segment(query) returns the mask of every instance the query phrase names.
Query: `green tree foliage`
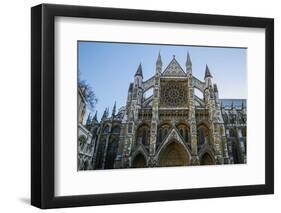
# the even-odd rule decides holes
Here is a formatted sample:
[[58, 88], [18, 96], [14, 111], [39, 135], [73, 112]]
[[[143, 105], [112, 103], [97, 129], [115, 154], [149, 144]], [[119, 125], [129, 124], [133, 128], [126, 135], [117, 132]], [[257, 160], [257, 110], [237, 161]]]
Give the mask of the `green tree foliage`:
[[80, 72], [79, 74], [78, 83], [79, 88], [81, 89], [88, 104], [91, 110], [93, 110], [95, 107], [98, 101], [98, 100], [92, 88], [86, 80], [81, 80], [80, 76]]

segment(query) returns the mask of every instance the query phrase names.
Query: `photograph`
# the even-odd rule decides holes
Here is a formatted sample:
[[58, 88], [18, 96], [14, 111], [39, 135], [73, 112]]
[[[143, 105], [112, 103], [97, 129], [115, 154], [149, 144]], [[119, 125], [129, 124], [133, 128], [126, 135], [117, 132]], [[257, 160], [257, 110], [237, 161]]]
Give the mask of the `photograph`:
[[[208, 212], [211, 205], [201, 205], [193, 199], [213, 199], [228, 197], [237, 197], [225, 199], [223, 211], [233, 205], [226, 200], [238, 199], [244, 209], [251, 211], [254, 205], [258, 209], [268, 209], [268, 202], [256, 202], [268, 194], [274, 194], [274, 124], [276, 120], [274, 113], [274, 19], [269, 12], [266, 17], [259, 13], [253, 13], [253, 5], [248, 4], [247, 13], [222, 12], [211, 4], [200, 4], [205, 10], [192, 9], [180, 10], [173, 7], [152, 7], [153, 1], [145, 8], [116, 7], [91, 5], [39, 4], [31, 7], [31, 76], [30, 82], [31, 102], [31, 158], [30, 163], [31, 205], [43, 209], [122, 204], [153, 202], [157, 205], [164, 201], [190, 200], [187, 207], [197, 211], [198, 205]], [[9, 80], [6, 88], [13, 88]], [[217, 210], [217, 202], [212, 208]], [[224, 8], [230, 8], [228, 2]], [[271, 201], [274, 195], [268, 195]]]
[[88, 170], [96, 170], [163, 167], [192, 166], [213, 166], [247, 164], [247, 47], [237, 47], [163, 44], [90, 41], [78, 40], [77, 45], [77, 171]]

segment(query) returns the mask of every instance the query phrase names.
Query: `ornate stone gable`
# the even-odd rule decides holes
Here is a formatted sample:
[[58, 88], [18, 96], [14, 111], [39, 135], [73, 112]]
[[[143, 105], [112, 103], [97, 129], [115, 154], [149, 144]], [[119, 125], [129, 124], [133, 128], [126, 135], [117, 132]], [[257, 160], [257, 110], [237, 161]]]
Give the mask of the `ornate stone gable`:
[[169, 65], [167, 67], [164, 71], [162, 75], [165, 76], [186, 76], [186, 74], [181, 67], [175, 58], [173, 58]]
[[182, 138], [178, 132], [174, 127], [170, 132], [166, 138], [160, 145], [156, 153], [156, 156], [157, 158], [162, 149], [164, 149], [167, 144], [171, 142], [175, 141], [180, 144], [183, 145], [183, 146], [187, 152], [188, 153], [189, 153], [190, 155], [191, 151], [185, 143]]

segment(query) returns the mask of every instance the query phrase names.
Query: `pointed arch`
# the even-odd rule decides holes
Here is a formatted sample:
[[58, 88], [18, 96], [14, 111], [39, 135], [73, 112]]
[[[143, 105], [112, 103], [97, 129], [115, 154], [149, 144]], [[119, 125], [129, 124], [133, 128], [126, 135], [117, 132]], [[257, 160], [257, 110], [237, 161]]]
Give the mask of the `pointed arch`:
[[116, 134], [120, 134], [121, 128], [119, 124], [115, 124], [111, 129], [111, 133]]
[[191, 143], [190, 133], [189, 135], [190, 130], [189, 125], [185, 122], [180, 122], [176, 124], [176, 127], [181, 136], [185, 143], [189, 144], [190, 143]]
[[204, 145], [205, 144], [211, 144], [210, 130], [207, 124], [205, 123], [200, 123], [197, 127], [197, 136], [198, 146], [198, 150], [200, 150]]
[[190, 155], [186, 150], [184, 146], [178, 142], [174, 140], [164, 146], [159, 154], [158, 161], [158, 165], [161, 167], [180, 166], [186, 166], [190, 164]]
[[164, 122], [160, 124], [157, 131], [157, 145], [161, 144], [161, 143], [168, 135], [171, 130], [172, 126], [169, 122]]
[[136, 144], [144, 144], [142, 145], [147, 146], [149, 145], [150, 133], [150, 126], [148, 124], [144, 123], [142, 123], [137, 129], [136, 140]]
[[140, 152], [138, 152], [134, 157], [132, 161], [132, 168], [145, 168], [147, 165], [146, 159], [142, 153]]
[[208, 151], [207, 151], [203, 153], [200, 158], [200, 165], [215, 165], [216, 163], [215, 159], [213, 155], [214, 154], [212, 154]]
[[103, 129], [102, 132], [102, 134], [108, 134], [110, 130], [110, 125], [108, 124], [106, 124]]

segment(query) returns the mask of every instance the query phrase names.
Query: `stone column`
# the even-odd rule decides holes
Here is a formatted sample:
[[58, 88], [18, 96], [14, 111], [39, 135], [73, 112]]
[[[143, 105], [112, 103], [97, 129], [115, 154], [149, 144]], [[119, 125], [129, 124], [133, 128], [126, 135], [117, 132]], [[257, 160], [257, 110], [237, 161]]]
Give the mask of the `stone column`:
[[[160, 74], [157, 72], [156, 71], [154, 82], [154, 87], [152, 105], [152, 117], [151, 124], [150, 137], [150, 141], [149, 152], [150, 158], [153, 158], [155, 154], [156, 146], [157, 130], [157, 126], [159, 118], [158, 112], [159, 102], [159, 98], [160, 80]], [[154, 165], [150, 165], [148, 166], [152, 166]]]
[[194, 165], [199, 165], [199, 160], [197, 148], [197, 132], [195, 108], [194, 99], [194, 90], [192, 80], [192, 74], [193, 73], [189, 72], [188, 79], [188, 106], [189, 110], [188, 117], [188, 121], [190, 128], [190, 133], [191, 145], [192, 157], [191, 161], [192, 160], [191, 164]]
[[102, 169], [104, 169], [106, 160], [108, 146], [110, 135], [111, 129], [111, 125], [109, 128], [109, 132], [106, 138], [106, 142], [104, 150], [103, 158], [102, 165]]

